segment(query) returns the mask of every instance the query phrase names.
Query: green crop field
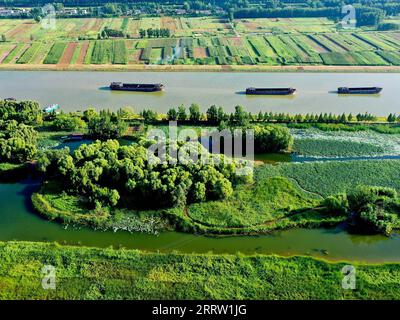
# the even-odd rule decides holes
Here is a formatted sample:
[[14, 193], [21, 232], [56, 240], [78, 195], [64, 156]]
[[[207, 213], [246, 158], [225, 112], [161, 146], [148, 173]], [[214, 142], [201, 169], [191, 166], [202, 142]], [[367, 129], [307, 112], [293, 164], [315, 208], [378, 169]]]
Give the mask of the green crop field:
[[126, 64], [127, 62], [127, 52], [125, 42], [124, 40], [113, 41], [114, 48], [113, 49], [113, 63], [116, 64]]
[[98, 40], [100, 41], [95, 41], [94, 47], [91, 58], [91, 63], [94, 64], [106, 64], [111, 63], [113, 56], [113, 42], [109, 40]]
[[57, 64], [63, 54], [67, 46], [67, 43], [63, 42], [58, 42], [54, 44], [44, 60], [43, 64]]
[[33, 43], [17, 60], [16, 62], [18, 63], [25, 64], [30, 62], [40, 49], [41, 45], [40, 43]]
[[[392, 31], [367, 31], [363, 29], [351, 31], [343, 31], [332, 21], [326, 19], [308, 18], [280, 19], [240, 19], [230, 23], [226, 20], [209, 17], [193, 18], [158, 17], [126, 18], [112, 18], [58, 19], [55, 30], [43, 30], [40, 24], [30, 20], [1, 19], [0, 33], [5, 35], [7, 41], [0, 44], [0, 58], [2, 64], [25, 64], [25, 66], [43, 64], [58, 64], [66, 51], [66, 56], [62, 61], [62, 65], [75, 64], [99, 65], [120, 64], [177, 64], [264, 65], [288, 65], [383, 66], [400, 65], [400, 32]], [[170, 30], [170, 38], [139, 38], [139, 29], [150, 29], [165, 28]], [[122, 32], [123, 37], [99, 40], [99, 36], [105, 27]], [[66, 50], [68, 43], [77, 43], [75, 52]]]

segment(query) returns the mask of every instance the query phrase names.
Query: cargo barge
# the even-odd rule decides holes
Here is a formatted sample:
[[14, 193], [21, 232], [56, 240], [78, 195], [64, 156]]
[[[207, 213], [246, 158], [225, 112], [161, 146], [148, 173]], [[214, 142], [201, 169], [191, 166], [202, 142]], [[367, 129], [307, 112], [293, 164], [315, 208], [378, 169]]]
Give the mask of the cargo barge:
[[109, 86], [111, 90], [130, 91], [143, 92], [151, 92], [162, 91], [164, 88], [163, 84], [140, 84], [132, 83], [112, 82]]
[[257, 88], [251, 87], [246, 89], [246, 94], [249, 95], [291, 95], [295, 93], [297, 89], [293, 88]]
[[381, 92], [383, 88], [377, 87], [355, 87], [351, 88], [347, 87], [339, 87], [337, 91], [339, 95], [340, 94], [377, 94]]

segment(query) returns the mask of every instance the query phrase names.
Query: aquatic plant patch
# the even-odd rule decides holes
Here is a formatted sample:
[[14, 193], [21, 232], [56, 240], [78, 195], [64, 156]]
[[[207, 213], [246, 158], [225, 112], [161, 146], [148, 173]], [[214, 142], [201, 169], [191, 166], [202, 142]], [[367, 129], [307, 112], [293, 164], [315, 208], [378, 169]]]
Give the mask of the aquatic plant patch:
[[322, 131], [314, 129], [291, 129], [291, 133], [294, 137], [295, 142], [293, 147], [293, 151], [300, 155], [316, 157], [345, 157], [368, 156], [393, 156], [400, 155], [400, 135], [396, 134], [388, 135], [366, 130], [350, 132], [348, 131]]
[[260, 177], [282, 176], [294, 179], [299, 185], [303, 189], [320, 195], [324, 197], [344, 192], [358, 185], [363, 185], [389, 187], [394, 188], [399, 191], [400, 189], [400, 160], [354, 160], [352, 161], [334, 161], [320, 162], [298, 163], [280, 164], [277, 166], [266, 165], [258, 168]]
[[368, 156], [374, 156], [379, 155], [384, 152], [384, 148], [369, 143], [346, 141], [322, 139], [298, 139], [294, 141], [293, 151], [297, 154], [305, 156], [320, 157], [345, 157]]

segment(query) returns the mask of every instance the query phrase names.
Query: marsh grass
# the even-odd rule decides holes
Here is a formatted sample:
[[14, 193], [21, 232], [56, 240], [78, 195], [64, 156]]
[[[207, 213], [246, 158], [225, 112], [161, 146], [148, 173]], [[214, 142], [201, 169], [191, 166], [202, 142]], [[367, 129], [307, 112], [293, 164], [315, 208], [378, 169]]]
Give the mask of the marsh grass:
[[[357, 271], [357, 285], [355, 290], [344, 290], [341, 285], [343, 277], [341, 270], [349, 262], [332, 263], [307, 257], [298, 256], [287, 258], [275, 256], [259, 256], [196, 254], [175, 254], [145, 253], [135, 250], [120, 250], [78, 247], [66, 247], [54, 244], [23, 242], [0, 242], [0, 299], [184, 299], [336, 299], [399, 299], [400, 265], [395, 263], [378, 265], [369, 265], [352, 262]], [[43, 266], [51, 264], [56, 268], [57, 290], [43, 290], [41, 286]]]

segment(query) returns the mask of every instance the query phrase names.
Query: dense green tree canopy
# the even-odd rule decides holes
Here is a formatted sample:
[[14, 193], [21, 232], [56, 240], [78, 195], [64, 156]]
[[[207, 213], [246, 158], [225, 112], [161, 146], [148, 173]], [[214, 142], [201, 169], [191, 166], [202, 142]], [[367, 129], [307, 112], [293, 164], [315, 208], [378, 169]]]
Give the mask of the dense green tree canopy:
[[250, 128], [254, 130], [254, 149], [256, 153], [271, 152], [289, 151], [293, 144], [293, 138], [289, 131], [286, 127], [276, 125], [274, 126], [269, 125], [265, 126], [259, 126], [257, 125]]
[[364, 232], [368, 232], [390, 234], [392, 231], [394, 223], [398, 218], [398, 214], [400, 213], [400, 203], [396, 189], [388, 188], [364, 186], [359, 186], [349, 192], [348, 196], [349, 211], [352, 213], [356, 228]]
[[200, 161], [196, 162], [190, 160], [173, 163], [160, 163], [160, 159], [153, 154], [149, 154], [146, 148], [141, 145], [120, 146], [116, 139], [103, 142], [98, 141], [92, 144], [80, 146], [72, 155], [66, 154], [61, 155], [57, 161], [58, 172], [63, 176], [69, 188], [73, 191], [86, 196], [92, 204], [112, 206], [118, 205], [138, 208], [179, 206], [189, 202], [204, 201], [210, 199], [219, 199], [227, 197], [232, 193], [232, 186], [245, 177], [236, 176], [236, 169], [240, 165], [232, 161], [225, 161], [223, 155], [212, 155], [198, 144], [186, 144], [178, 147], [178, 154], [198, 152]]
[[89, 134], [92, 138], [102, 140], [113, 139], [117, 139], [121, 137], [125, 133], [127, 126], [125, 122], [116, 114], [107, 110], [102, 110], [99, 114], [95, 113], [90, 114], [85, 116], [90, 116], [88, 126]]
[[340, 194], [336, 196], [331, 196], [325, 199], [323, 203], [330, 212], [345, 213], [349, 215], [350, 226], [354, 231], [362, 233], [382, 233], [388, 235], [391, 233], [395, 225], [399, 223], [400, 205], [400, 200], [397, 191], [391, 188], [359, 185], [346, 193], [348, 194]]
[[33, 101], [18, 101], [4, 100], [0, 100], [0, 120], [15, 120], [20, 123], [29, 124], [34, 125], [42, 123], [42, 112], [38, 103]]
[[4, 162], [19, 163], [34, 159], [37, 152], [37, 132], [30, 126], [20, 123], [14, 120], [6, 121], [0, 120], [0, 161]]
[[84, 122], [81, 117], [73, 114], [60, 114], [55, 117], [55, 119], [53, 122], [53, 126], [55, 130], [66, 131], [74, 131], [82, 129], [84, 129], [86, 126], [85, 120]]

